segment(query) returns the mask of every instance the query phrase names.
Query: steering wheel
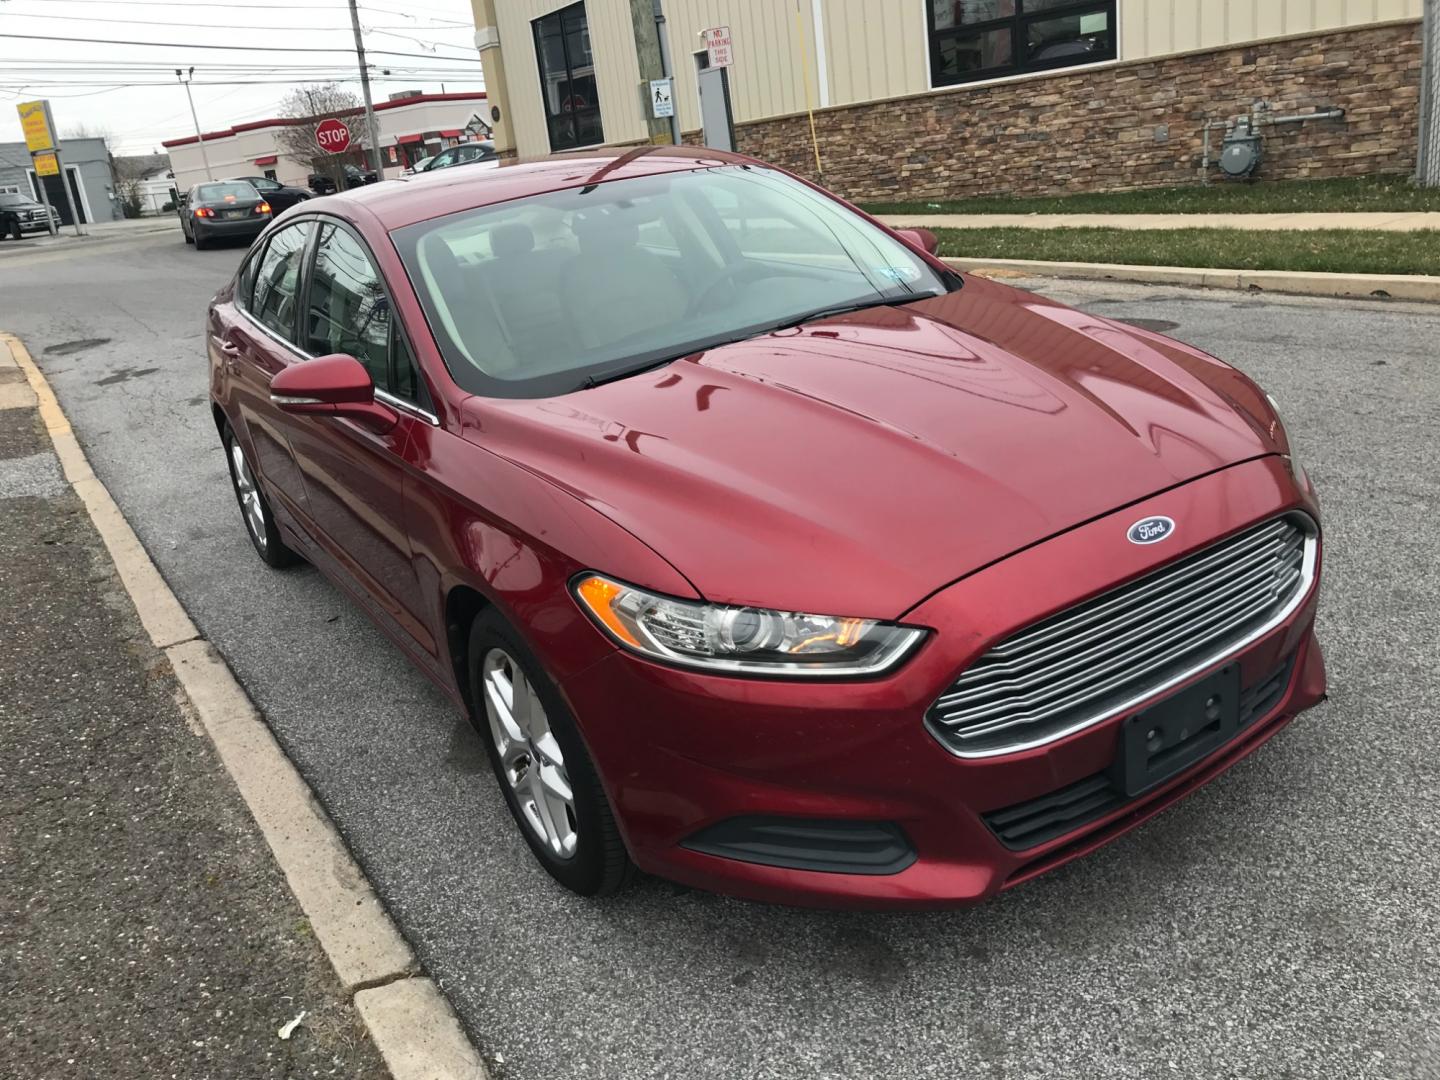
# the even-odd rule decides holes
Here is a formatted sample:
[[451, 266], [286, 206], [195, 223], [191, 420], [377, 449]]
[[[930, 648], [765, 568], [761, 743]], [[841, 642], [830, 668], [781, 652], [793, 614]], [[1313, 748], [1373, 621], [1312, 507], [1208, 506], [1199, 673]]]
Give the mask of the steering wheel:
[[756, 281], [779, 277], [814, 278], [813, 274], [796, 269], [782, 268], [747, 261], [725, 267], [702, 286], [687, 310], [686, 317], [693, 317], [706, 307], [713, 293], [723, 284], [736, 284], [746, 279]]

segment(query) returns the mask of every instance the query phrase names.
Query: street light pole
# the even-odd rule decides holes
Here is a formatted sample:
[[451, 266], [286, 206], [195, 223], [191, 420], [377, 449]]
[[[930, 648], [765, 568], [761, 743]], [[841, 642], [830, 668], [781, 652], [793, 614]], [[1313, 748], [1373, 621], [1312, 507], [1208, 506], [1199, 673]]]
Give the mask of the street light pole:
[[384, 165], [379, 142], [378, 125], [374, 114], [368, 70], [366, 61], [356, 0], [349, 0], [349, 4], [360, 75], [368, 134], [372, 155], [372, 166], [378, 178], [383, 178]]
[[193, 101], [193, 97], [188, 80], [193, 78], [194, 66], [188, 70], [188, 78], [182, 69], [176, 68], [177, 78], [185, 89], [194, 125], [207, 180], [214, 179], [195, 107]]

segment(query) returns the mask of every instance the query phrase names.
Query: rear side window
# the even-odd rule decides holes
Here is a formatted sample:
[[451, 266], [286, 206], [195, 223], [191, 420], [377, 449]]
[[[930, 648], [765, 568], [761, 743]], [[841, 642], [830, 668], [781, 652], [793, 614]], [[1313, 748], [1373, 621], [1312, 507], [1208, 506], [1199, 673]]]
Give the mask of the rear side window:
[[313, 226], [311, 222], [305, 220], [280, 230], [273, 235], [259, 261], [255, 275], [253, 295], [248, 309], [256, 319], [279, 336], [292, 343], [296, 341], [295, 321], [298, 291], [304, 254]]

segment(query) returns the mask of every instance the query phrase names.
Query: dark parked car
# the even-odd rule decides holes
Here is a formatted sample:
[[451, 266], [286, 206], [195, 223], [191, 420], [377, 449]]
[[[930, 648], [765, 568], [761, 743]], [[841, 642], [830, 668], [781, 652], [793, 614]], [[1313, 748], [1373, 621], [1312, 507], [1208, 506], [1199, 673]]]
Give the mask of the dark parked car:
[[[275, 223], [208, 309], [211, 401], [245, 526], [259, 556], [275, 568], [303, 557], [337, 582], [477, 726], [518, 829], [549, 874], [585, 895], [614, 891], [635, 867], [695, 886], [784, 903], [920, 907], [976, 902], [1097, 848], [1223, 773], [1324, 697], [1326, 672], [1314, 631], [1322, 544], [1318, 500], [1271, 399], [1244, 374], [1183, 342], [947, 267], [927, 233], [893, 231], [783, 171], [735, 154], [650, 147], [597, 152], [496, 171], [446, 170], [310, 203]], [[1207, 844], [1228, 834], [1224, 795], [1207, 801]]]
[[297, 204], [313, 197], [313, 193], [306, 189], [282, 184], [276, 180], [261, 176], [247, 176], [230, 178], [248, 183], [257, 190], [270, 205], [275, 217]]
[[186, 242], [201, 250], [208, 246], [214, 239], [236, 237], [253, 238], [272, 220], [272, 207], [248, 182], [232, 180], [202, 183], [192, 188], [177, 211], [179, 215]]
[[[13, 193], [2, 193], [0, 197], [0, 238], [20, 239], [25, 233], [50, 230], [46, 218], [46, 209], [44, 205], [26, 196]], [[61, 219], [57, 211], [52, 207], [49, 212], [50, 217], [58, 227]]]
[[417, 169], [417, 172], [426, 172], [460, 165], [479, 164], [497, 168], [500, 162], [492, 140], [464, 143], [444, 150], [427, 161], [422, 169]]
[[[374, 170], [362, 170], [356, 166], [346, 163], [342, 170], [347, 190], [375, 183], [380, 179]], [[333, 194], [337, 189], [336, 181], [331, 177], [322, 173], [310, 173], [307, 182], [311, 191], [318, 195]]]

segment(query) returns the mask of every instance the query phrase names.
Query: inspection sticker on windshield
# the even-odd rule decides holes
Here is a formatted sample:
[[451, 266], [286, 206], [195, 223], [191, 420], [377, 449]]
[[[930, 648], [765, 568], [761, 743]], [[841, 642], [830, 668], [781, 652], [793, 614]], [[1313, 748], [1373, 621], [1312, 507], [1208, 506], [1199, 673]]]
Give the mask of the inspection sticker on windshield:
[[901, 266], [880, 267], [880, 273], [898, 283], [909, 283], [919, 280], [922, 276], [920, 271], [913, 267]]

